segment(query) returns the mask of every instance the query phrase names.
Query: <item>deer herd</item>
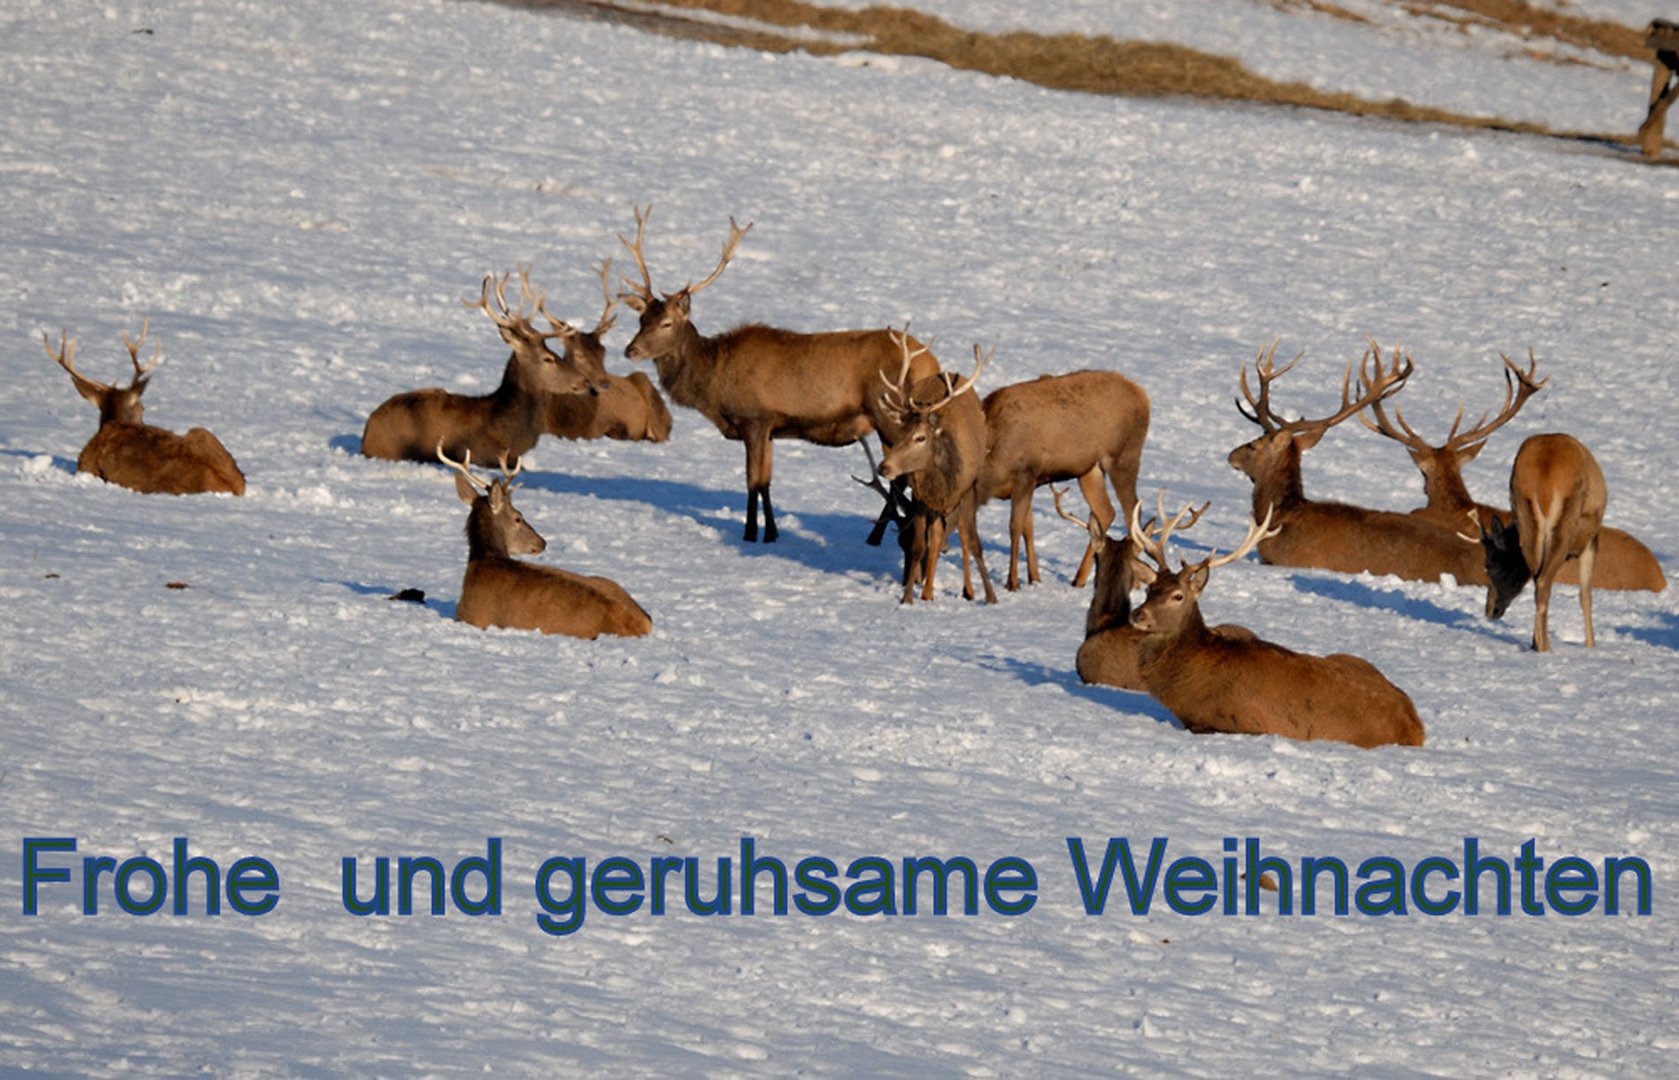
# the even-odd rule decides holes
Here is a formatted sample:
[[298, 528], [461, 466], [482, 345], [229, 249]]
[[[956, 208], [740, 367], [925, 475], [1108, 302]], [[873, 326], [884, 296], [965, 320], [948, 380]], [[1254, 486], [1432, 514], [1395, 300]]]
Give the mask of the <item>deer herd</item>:
[[[511, 351], [496, 391], [476, 397], [430, 388], [396, 394], [369, 414], [360, 443], [363, 456], [446, 464], [467, 506], [468, 556], [455, 618], [472, 626], [526, 629], [581, 637], [646, 635], [653, 629], [650, 615], [616, 582], [521, 560], [546, 546], [511, 501], [522, 458], [542, 437], [666, 441], [672, 414], [646, 373], [609, 374], [602, 342], [621, 303], [640, 317], [624, 355], [651, 363], [664, 392], [745, 446], [745, 541], [775, 542], [779, 534], [770, 493], [775, 438], [839, 447], [861, 442], [882, 507], [869, 543], [895, 524], [903, 554], [902, 603], [933, 599], [936, 568], [953, 533], [961, 546], [964, 596], [973, 600], [972, 563], [987, 603], [997, 600], [979, 539], [978, 509], [993, 498], [1010, 501], [1007, 590], [1018, 590], [1021, 545], [1030, 584], [1041, 580], [1033, 532], [1032, 496], [1050, 484], [1058, 515], [1083, 527], [1089, 540], [1072, 584], [1096, 580], [1075, 667], [1082, 681], [1150, 694], [1191, 730], [1337, 740], [1363, 747], [1423, 744], [1424, 727], [1410, 698], [1363, 658], [1299, 654], [1234, 624], [1207, 626], [1198, 605], [1213, 573], [1256, 552], [1261, 563], [1487, 587], [1486, 615], [1497, 620], [1531, 579], [1535, 593], [1534, 650], [1548, 651], [1548, 598], [1556, 581], [1578, 585], [1587, 646], [1594, 646], [1591, 589], [1662, 591], [1666, 581], [1654, 554], [1630, 534], [1603, 525], [1607, 494], [1603, 474], [1587, 447], [1565, 433], [1534, 434], [1522, 444], [1511, 466], [1509, 509], [1474, 502], [1461, 472], [1544, 385], [1531, 351], [1525, 368], [1505, 357], [1503, 403], [1466, 428], [1462, 407], [1438, 446], [1416, 432], [1393, 401], [1414, 373], [1409, 355], [1374, 343], [1343, 373], [1339, 407], [1321, 419], [1287, 419], [1272, 402], [1276, 385], [1301, 359], [1277, 366], [1273, 342], [1240, 371], [1238, 409], [1261, 433], [1229, 453], [1228, 462], [1252, 481], [1252, 514], [1245, 538], [1231, 551], [1172, 567], [1167, 541], [1202, 518], [1207, 506], [1168, 513], [1163, 492], [1147, 522], [1135, 492], [1151, 406], [1143, 388], [1117, 372], [1092, 370], [1045, 376], [979, 395], [976, 384], [992, 358], [976, 344], [971, 374], [944, 371], [928, 345], [902, 328], [799, 333], [753, 323], [708, 336], [692, 323], [692, 298], [721, 277], [750, 228], [732, 221], [715, 268], [674, 292], [656, 293], [643, 249], [650, 211], [636, 209], [634, 240], [619, 236], [640, 274], [613, 293], [609, 259], [599, 270], [605, 305], [594, 328], [584, 331], [554, 317], [521, 267], [516, 303], [506, 297], [513, 275], [487, 276], [475, 301]], [[135, 376], [126, 388], [95, 382], [75, 370], [75, 339], [42, 343], [101, 417], [76, 469], [142, 493], [244, 493], [244, 477], [223, 444], [202, 427], [181, 435], [144, 423], [140, 398], [163, 353], [139, 361], [150, 323], [126, 345]], [[1423, 476], [1425, 505], [1406, 513], [1313, 499], [1303, 490], [1302, 458], [1331, 428], [1352, 417], [1404, 447]], [[1054, 483], [1077, 481], [1089, 514], [1068, 511]], [[498, 465], [501, 476], [485, 480], [473, 471], [473, 461]], [[870, 433], [882, 443], [878, 466], [867, 446]]]

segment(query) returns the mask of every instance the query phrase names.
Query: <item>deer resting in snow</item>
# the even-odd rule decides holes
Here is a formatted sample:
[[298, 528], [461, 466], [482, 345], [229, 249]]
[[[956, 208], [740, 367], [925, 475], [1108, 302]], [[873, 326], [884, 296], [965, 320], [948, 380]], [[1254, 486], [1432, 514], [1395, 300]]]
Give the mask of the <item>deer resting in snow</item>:
[[1312, 500], [1303, 493], [1302, 453], [1316, 445], [1331, 427], [1401, 389], [1413, 369], [1409, 363], [1373, 374], [1361, 384], [1358, 398], [1351, 395], [1352, 363], [1345, 370], [1339, 409], [1323, 419], [1284, 420], [1270, 405], [1271, 384], [1293, 368], [1300, 357], [1281, 368], [1274, 366], [1276, 342], [1261, 350], [1254, 367], [1260, 384], [1257, 396], [1250, 388], [1245, 364], [1239, 382], [1249, 408], [1236, 404], [1245, 417], [1261, 427], [1263, 434], [1229, 453], [1228, 462], [1253, 481], [1253, 516], [1271, 516], [1282, 532], [1260, 540], [1257, 550], [1262, 561], [1278, 565], [1319, 568], [1349, 573], [1391, 574], [1410, 580], [1438, 581], [1445, 573], [1467, 582], [1483, 573], [1480, 553], [1462, 538], [1457, 527], [1446, 527], [1410, 514], [1364, 508], [1342, 503]]
[[[704, 336], [690, 322], [691, 296], [718, 280], [748, 229], [731, 224], [718, 264], [702, 281], [656, 296], [642, 250], [648, 211], [637, 210], [635, 242], [619, 237], [635, 258], [643, 279], [621, 298], [640, 315], [640, 328], [625, 350], [631, 360], [652, 360], [662, 386], [675, 402], [698, 410], [728, 439], [745, 443], [747, 500], [744, 540], [757, 541], [760, 502], [764, 513], [763, 542], [774, 542], [778, 535], [770, 495], [773, 438], [796, 438], [822, 445], [844, 446], [878, 430], [885, 443], [895, 442], [881, 380], [897, 375], [902, 352], [889, 329], [801, 333], [751, 323], [715, 336]], [[935, 359], [920, 342], [909, 339], [916, 356], [910, 374], [911, 386], [939, 369]]]
[[959, 380], [946, 371], [930, 375], [912, 385], [908, 382], [914, 358], [907, 329], [898, 337], [904, 360], [896, 382], [889, 382], [888, 407], [900, 437], [884, 453], [879, 473], [887, 481], [906, 476], [923, 524], [900, 523], [900, 529], [911, 529], [912, 544], [906, 556], [902, 603], [912, 603], [916, 582], [921, 581], [923, 601], [933, 600], [936, 568], [953, 525], [961, 546], [965, 599], [974, 599], [969, 559], [976, 560], [987, 603], [996, 601], [978, 533], [975, 485], [985, 453], [985, 416], [973, 387], [989, 359], [976, 345], [974, 374]]
[[[1009, 569], [1005, 587], [1013, 592], [1019, 585], [1019, 549], [1024, 539], [1029, 583], [1040, 581], [1034, 541], [1031, 502], [1034, 490], [1044, 484], [1076, 478], [1094, 521], [1104, 532], [1116, 517], [1103, 485], [1105, 474], [1127, 518], [1136, 504], [1135, 487], [1149, 422], [1149, 401], [1142, 388], [1122, 375], [1108, 371], [1081, 371], [1004, 386], [984, 400], [988, 445], [977, 488], [980, 500], [1008, 498], [1011, 504]], [[1093, 542], [1086, 550], [1072, 583], [1081, 587], [1088, 578], [1095, 554]]]
[[1601, 524], [1608, 496], [1602, 471], [1588, 449], [1571, 435], [1555, 433], [1532, 436], [1522, 444], [1513, 463], [1510, 484], [1514, 523], [1507, 525], [1495, 517], [1480, 530], [1489, 584], [1486, 611], [1489, 618], [1499, 619], [1531, 579], [1534, 583], [1536, 611], [1532, 647], [1539, 652], [1549, 651], [1547, 620], [1551, 588], [1564, 564], [1577, 559], [1586, 646], [1594, 646], [1591, 594]]
[[[440, 439], [451, 456], [473, 453], [483, 460], [521, 457], [536, 444], [548, 420], [548, 404], [555, 395], [595, 394], [606, 387], [604, 369], [584, 351], [575, 348], [583, 336], [574, 328], [548, 314], [542, 296], [532, 291], [527, 271], [520, 269], [521, 301], [517, 310], [510, 310], [505, 295], [509, 275], [485, 277], [479, 300], [463, 300], [466, 306], [479, 308], [489, 317], [512, 350], [497, 390], [485, 396], [462, 395], [433, 387], [397, 394], [376, 408], [365, 423], [360, 452], [369, 457], [395, 460], [430, 461]], [[568, 347], [563, 357], [554, 353], [545, 342], [558, 336]], [[536, 329], [530, 321], [540, 311], [551, 325], [547, 332]], [[596, 335], [611, 323], [605, 314]]]
[[1425, 729], [1410, 698], [1364, 659], [1342, 653], [1321, 657], [1298, 653], [1258, 638], [1209, 629], [1197, 604], [1213, 570], [1239, 559], [1274, 531], [1267, 520], [1250, 525], [1247, 536], [1235, 551], [1171, 569], [1164, 550], [1171, 531], [1170, 521], [1153, 537], [1144, 533], [1134, 512], [1130, 524], [1131, 540], [1156, 563], [1157, 572], [1144, 601], [1132, 615], [1132, 625], [1140, 634], [1137, 663], [1148, 693], [1171, 711], [1193, 733], [1269, 734], [1304, 740], [1336, 740], [1367, 748], [1391, 744], [1421, 746]]
[[610, 315], [617, 301], [608, 287], [610, 260], [601, 267], [601, 277], [607, 307], [593, 331], [572, 330], [561, 337], [568, 355], [575, 356], [583, 369], [600, 372], [602, 381], [598, 393], [551, 395], [543, 433], [571, 440], [608, 438], [617, 440], [661, 442], [669, 440], [672, 424], [670, 412], [651, 379], [640, 370], [621, 376], [605, 371], [605, 351], [600, 339], [617, 321]]
[[150, 327], [147, 319], [136, 341], [123, 334], [135, 375], [127, 388], [97, 382], [77, 372], [74, 365], [75, 340], [61, 335], [60, 348], [55, 354], [46, 335], [42, 337], [46, 353], [70, 375], [78, 393], [100, 411], [100, 426], [78, 456], [77, 470], [138, 492], [176, 494], [209, 493], [244, 494], [245, 480], [231, 455], [212, 432], [197, 427], [182, 435], [144, 423], [141, 397], [149, 383], [150, 373], [161, 360], [161, 342], [150, 363], [142, 365], [137, 355]]
[[513, 556], [541, 553], [547, 545], [512, 503], [511, 493], [520, 465], [508, 471], [503, 457], [503, 477], [485, 482], [472, 474], [470, 451], [463, 462], [451, 460], [440, 445], [436, 450], [437, 459], [456, 470], [457, 495], [471, 507], [466, 528], [469, 555], [456, 613], [457, 620], [482, 628], [495, 627], [532, 630], [589, 639], [605, 634], [631, 637], [649, 634], [652, 620], [621, 586], [604, 577], [579, 575], [561, 569], [522, 562]]
[[[1135, 588], [1153, 583], [1155, 570], [1141, 559], [1142, 551], [1128, 530], [1119, 540], [1097, 527], [1092, 517], [1081, 518], [1063, 509], [1061, 489], [1051, 488], [1058, 515], [1088, 531], [1095, 547], [1095, 579], [1092, 599], [1087, 614], [1084, 640], [1077, 653], [1075, 667], [1082, 681], [1146, 693], [1147, 689], [1138, 652], [1143, 633], [1131, 625], [1131, 594]], [[1151, 539], [1194, 525], [1208, 507], [1187, 508], [1167, 520], [1162, 497], [1158, 516], [1140, 526], [1142, 534]], [[1235, 638], [1253, 638], [1252, 632], [1233, 623], [1213, 627], [1213, 633]]]
[[[1489, 436], [1515, 416], [1527, 399], [1547, 385], [1549, 379], [1534, 381], [1536, 362], [1530, 350], [1530, 362], [1525, 373], [1504, 356], [1506, 391], [1503, 405], [1490, 422], [1486, 413], [1470, 428], [1460, 431], [1463, 414], [1461, 406], [1444, 443], [1435, 446], [1409, 426], [1396, 404], [1391, 420], [1379, 399], [1368, 408], [1374, 419], [1359, 413], [1366, 426], [1404, 446], [1424, 477], [1426, 505], [1410, 513], [1453, 529], [1460, 528], [1467, 513], [1475, 515], [1475, 533], [1489, 528], [1494, 520], [1508, 526], [1512, 512], [1475, 501], [1462, 478], [1462, 468], [1475, 459]], [[1660, 564], [1648, 547], [1629, 533], [1606, 525], [1601, 529], [1592, 585], [1595, 589], [1664, 591], [1667, 583]], [[1579, 584], [1577, 559], [1564, 564], [1556, 580], [1565, 584]], [[1463, 583], [1489, 584], [1483, 571]], [[1378, 372], [1382, 361], [1372, 342]]]

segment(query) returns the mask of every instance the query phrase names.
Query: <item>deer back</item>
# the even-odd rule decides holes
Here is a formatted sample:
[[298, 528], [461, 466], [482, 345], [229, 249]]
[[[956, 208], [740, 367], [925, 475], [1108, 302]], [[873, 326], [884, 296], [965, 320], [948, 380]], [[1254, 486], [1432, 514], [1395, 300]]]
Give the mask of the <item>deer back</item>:
[[1269, 734], [1304, 740], [1330, 739], [1368, 748], [1390, 744], [1422, 746], [1425, 732], [1411, 699], [1363, 659], [1342, 654], [1316, 658], [1255, 637], [1206, 627], [1197, 603], [1207, 580], [1204, 562], [1158, 575], [1132, 622], [1145, 635], [1138, 648], [1139, 665], [1149, 693], [1174, 713], [1190, 732], [1202, 733]]
[[984, 498], [1009, 498], [1017, 481], [1037, 485], [1076, 478], [1101, 465], [1111, 475], [1124, 471], [1121, 461], [1138, 462], [1149, 425], [1149, 401], [1143, 389], [1125, 376], [1109, 371], [1081, 371], [1008, 385], [990, 393], [983, 402], [987, 424], [988, 450], [979, 483]]

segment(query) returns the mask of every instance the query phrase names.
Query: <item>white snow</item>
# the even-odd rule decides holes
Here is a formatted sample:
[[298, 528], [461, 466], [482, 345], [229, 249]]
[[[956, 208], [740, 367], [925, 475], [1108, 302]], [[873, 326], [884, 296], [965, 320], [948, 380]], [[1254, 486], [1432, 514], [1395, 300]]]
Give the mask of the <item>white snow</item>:
[[[488, 390], [505, 355], [482, 316], [460, 304], [486, 274], [528, 260], [557, 313], [592, 320], [599, 305], [594, 269], [652, 201], [646, 256], [667, 290], [710, 270], [731, 217], [757, 223], [728, 271], [693, 303], [702, 330], [754, 319], [803, 330], [913, 323], [957, 367], [976, 340], [997, 348], [983, 389], [1046, 372], [1110, 366], [1140, 381], [1155, 405], [1141, 490], [1214, 503], [1184, 550], [1231, 545], [1244, 528], [1250, 489], [1223, 459], [1250, 431], [1231, 404], [1240, 365], [1273, 337], [1307, 356], [1275, 393], [1287, 412], [1327, 412], [1366, 335], [1413, 351], [1405, 416], [1429, 433], [1502, 393], [1499, 355], [1534, 351], [1551, 382], [1470, 469], [1475, 494], [1495, 501], [1522, 436], [1565, 428], [1592, 446], [1610, 482], [1610, 515], [1675, 569], [1676, 174], [1593, 144], [1375, 123], [1315, 112], [1075, 96], [898, 59], [762, 55], [493, 5], [395, 0], [14, 0], [0, 9], [0, 363], [0, 707], [0, 1071], [72, 1074], [1051, 1074], [1659, 1075], [1675, 1057], [1679, 597], [1598, 592], [1591, 652], [1569, 587], [1552, 604], [1553, 654], [1527, 652], [1531, 599], [1488, 624], [1479, 590], [1241, 564], [1216, 573], [1204, 609], [1296, 649], [1365, 655], [1415, 699], [1429, 745], [1408, 751], [1188, 735], [1149, 698], [1080, 684], [1072, 669], [1088, 595], [1068, 588], [1084, 537], [1038, 505], [1046, 581], [987, 608], [963, 603], [953, 559], [932, 605], [898, 606], [894, 547], [864, 546], [875, 497], [851, 482], [862, 454], [786, 442], [775, 453], [779, 544], [742, 545], [742, 448], [679, 405], [669, 445], [543, 442], [528, 461], [518, 505], [550, 542], [542, 561], [619, 580], [653, 615], [651, 638], [584, 642], [455, 624], [466, 515], [443, 469], [365, 460], [354, 452], [365, 415], [390, 394], [426, 385]], [[1543, 857], [1641, 857], [1654, 875], [1652, 915], [1309, 916], [1180, 914], [1083, 911], [1065, 841], [1155, 838], [1218, 865], [1228, 836], [1285, 859], [1462, 856], [1466, 836], [1508, 862], [1529, 838]], [[1095, 5], [1060, 0], [1034, 9], [1034, 25], [1144, 36], [1109, 10], [1277, 75], [1590, 130], [1635, 129], [1649, 80], [1638, 65], [1555, 66], [1479, 33], [1447, 45], [1395, 22], [1363, 27], [1242, 3]], [[1037, 869], [1038, 903], [1025, 915], [772, 916], [766, 879], [753, 916], [650, 915], [589, 912], [569, 937], [543, 933], [534, 880], [547, 859], [696, 857], [705, 898], [745, 836], [777, 859], [1024, 858]], [[85, 374], [112, 379], [128, 367], [118, 334], [147, 315], [166, 352], [146, 401], [154, 424], [213, 427], [247, 472], [245, 498], [140, 496], [73, 473], [96, 419], [38, 343], [66, 328]], [[271, 914], [205, 913], [124, 915], [104, 875], [99, 915], [82, 914], [82, 856], [171, 861], [175, 837], [222, 866], [262, 856], [282, 878]], [[340, 859], [482, 857], [502, 839], [502, 915], [355, 917], [340, 902]], [[1420, 479], [1400, 449], [1348, 423], [1307, 457], [1308, 492], [1401, 510], [1420, 502]], [[43, 883], [38, 915], [22, 915], [24, 837], [76, 837], [70, 884]], [[1006, 511], [981, 511], [994, 577], [1006, 572]], [[429, 594], [424, 607], [383, 599], [408, 586]], [[608, 343], [619, 372], [631, 316]], [[1219, 21], [1264, 27], [1234, 43]]]

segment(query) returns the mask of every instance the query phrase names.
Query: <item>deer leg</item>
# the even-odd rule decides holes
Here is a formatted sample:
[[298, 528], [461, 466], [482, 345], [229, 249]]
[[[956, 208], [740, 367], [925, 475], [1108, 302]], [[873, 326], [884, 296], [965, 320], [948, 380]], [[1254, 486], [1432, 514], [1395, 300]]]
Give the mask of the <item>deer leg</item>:
[[1532, 644], [1533, 649], [1538, 652], [1550, 651], [1548, 635], [1548, 608], [1551, 590], [1557, 570], [1556, 566], [1545, 566], [1535, 580], [1535, 623]]
[[[1020, 546], [1030, 522], [1030, 498], [1031, 488], [1017, 481], [1011, 499], [1010, 534], [1010, 554], [1009, 569], [1005, 586], [1008, 591], [1017, 591], [1019, 587], [1018, 567]], [[1023, 482], [1028, 486], [1030, 481]]]
[[1595, 536], [1579, 556], [1579, 574], [1580, 602], [1585, 624], [1585, 646], [1595, 647], [1591, 600], [1591, 580], [1599, 539]]
[[[1114, 519], [1114, 508], [1107, 496], [1104, 484], [1103, 470], [1099, 465], [1077, 479], [1080, 489], [1091, 511], [1092, 521], [1104, 534], [1112, 524]], [[1086, 548], [1072, 583], [1073, 587], [1082, 587], [1087, 581], [1094, 564], [1096, 547], [1094, 535], [1088, 539]]]
[[1027, 485], [1024, 503], [1024, 544], [1028, 570], [1028, 582], [1037, 585], [1041, 580], [1035, 546], [1035, 537], [1033, 516], [1031, 510], [1031, 501], [1034, 488]]
[[772, 462], [772, 445], [768, 426], [750, 426], [745, 432], [747, 487], [748, 491], [747, 516], [743, 538], [747, 543], [758, 540], [758, 508], [761, 500], [765, 519], [763, 542], [767, 543], [776, 541], [778, 533], [774, 520], [769, 491]]
[[934, 583], [937, 565], [947, 541], [947, 525], [944, 516], [935, 514], [930, 516], [924, 566], [922, 600], [931, 602], [934, 598]]
[[997, 600], [990, 577], [984, 561], [983, 546], [977, 530], [977, 518], [970, 507], [970, 512], [965, 515], [959, 527], [959, 538], [962, 543], [964, 566], [964, 598], [973, 600], [973, 591], [968, 579], [968, 567], [967, 562], [970, 550], [977, 565], [986, 602], [993, 605]]

